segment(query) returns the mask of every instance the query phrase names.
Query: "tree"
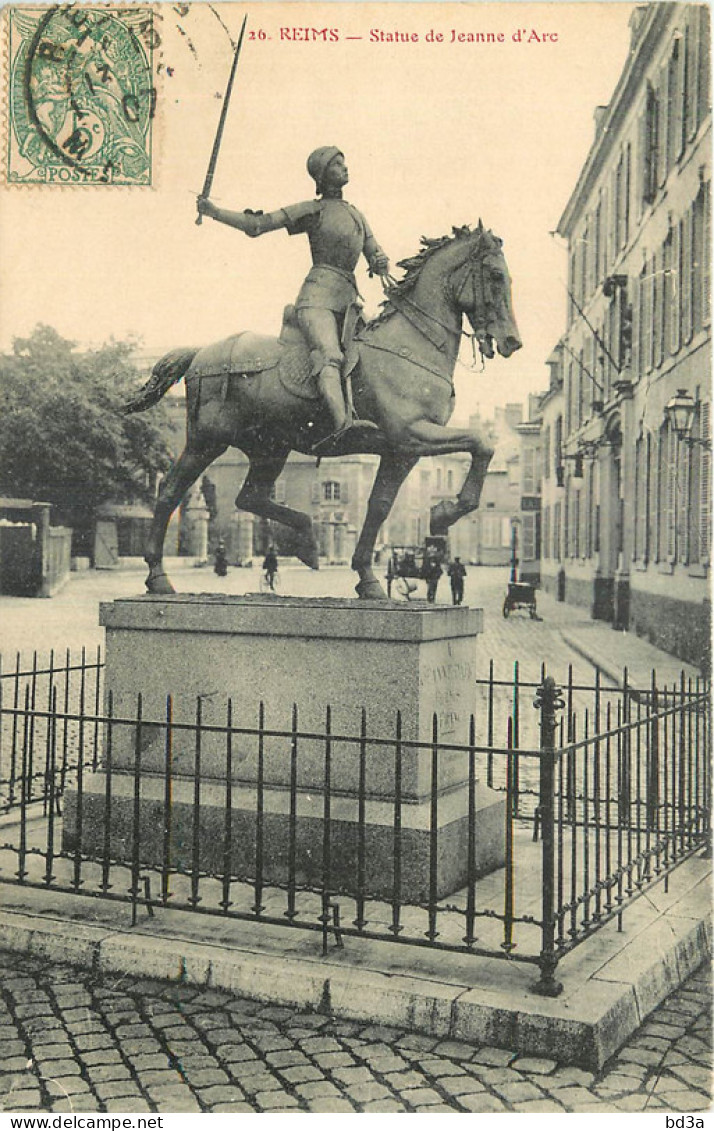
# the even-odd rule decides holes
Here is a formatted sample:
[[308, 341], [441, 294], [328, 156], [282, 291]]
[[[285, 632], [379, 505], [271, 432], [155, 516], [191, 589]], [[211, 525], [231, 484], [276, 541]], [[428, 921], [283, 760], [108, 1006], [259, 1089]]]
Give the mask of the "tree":
[[152, 502], [158, 475], [170, 465], [171, 459], [165, 438], [170, 434], [163, 405], [149, 415], [123, 415], [122, 407], [143, 381], [131, 359], [133, 343], [112, 341], [97, 349], [80, 352], [52, 328], [39, 324], [27, 339], [15, 338], [12, 354], [0, 354], [0, 494], [29, 498], [53, 504], [53, 520], [73, 528], [76, 535], [74, 552], [87, 552], [97, 508], [105, 502]]

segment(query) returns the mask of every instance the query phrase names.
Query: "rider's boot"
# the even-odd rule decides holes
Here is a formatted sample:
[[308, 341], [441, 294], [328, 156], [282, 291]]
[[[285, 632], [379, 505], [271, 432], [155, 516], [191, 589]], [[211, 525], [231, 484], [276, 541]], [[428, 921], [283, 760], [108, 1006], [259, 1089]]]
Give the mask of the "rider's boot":
[[347, 434], [377, 432], [379, 428], [373, 422], [355, 417], [350, 409], [346, 406], [339, 367], [334, 363], [328, 363], [322, 369], [318, 378], [318, 385], [324, 401], [332, 419], [333, 432], [313, 445], [312, 451], [317, 453], [333, 444]]

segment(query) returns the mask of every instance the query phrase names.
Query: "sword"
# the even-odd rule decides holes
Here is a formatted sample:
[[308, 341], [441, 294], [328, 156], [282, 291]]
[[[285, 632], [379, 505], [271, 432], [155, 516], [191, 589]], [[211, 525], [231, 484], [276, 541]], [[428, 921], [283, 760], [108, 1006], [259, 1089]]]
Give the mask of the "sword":
[[[243, 41], [247, 18], [247, 13], [244, 17], [235, 52], [218, 125], [201, 196], [208, 198], [211, 190], [219, 151], [220, 147], [239, 57]], [[196, 224], [201, 225], [203, 217], [200, 212], [196, 219]]]

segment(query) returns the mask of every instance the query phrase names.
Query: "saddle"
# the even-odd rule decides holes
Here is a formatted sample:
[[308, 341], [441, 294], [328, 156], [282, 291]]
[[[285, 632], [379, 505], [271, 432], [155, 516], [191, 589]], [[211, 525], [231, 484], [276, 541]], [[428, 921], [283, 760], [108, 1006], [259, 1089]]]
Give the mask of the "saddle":
[[[295, 307], [291, 304], [285, 307], [280, 335], [276, 338], [247, 331], [239, 333], [200, 350], [193, 363], [189, 378], [247, 376], [277, 369], [280, 382], [287, 391], [300, 399], [318, 401], [319, 397], [314, 370], [309, 348], [298, 325]], [[344, 355], [343, 376], [347, 377], [352, 373], [359, 358], [357, 343], [354, 336], [360, 323], [359, 307], [350, 307], [345, 317], [342, 334]]]

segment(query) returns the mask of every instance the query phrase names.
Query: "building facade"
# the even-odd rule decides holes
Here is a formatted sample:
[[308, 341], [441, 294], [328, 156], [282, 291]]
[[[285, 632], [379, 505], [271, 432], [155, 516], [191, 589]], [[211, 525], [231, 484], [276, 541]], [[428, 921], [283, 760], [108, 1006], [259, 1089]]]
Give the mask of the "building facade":
[[[631, 51], [609, 106], [597, 108], [595, 140], [557, 229], [568, 245], [568, 305], [566, 330], [551, 358], [551, 386], [543, 404], [542, 443], [544, 458], [542, 569], [544, 584], [566, 600], [589, 608], [593, 616], [637, 633], [686, 660], [706, 665], [709, 650], [711, 522], [711, 406], [710, 217], [711, 139], [709, 10], [707, 5], [656, 3], [634, 10]], [[677, 430], [671, 409], [680, 389], [693, 410], [690, 434]]]

